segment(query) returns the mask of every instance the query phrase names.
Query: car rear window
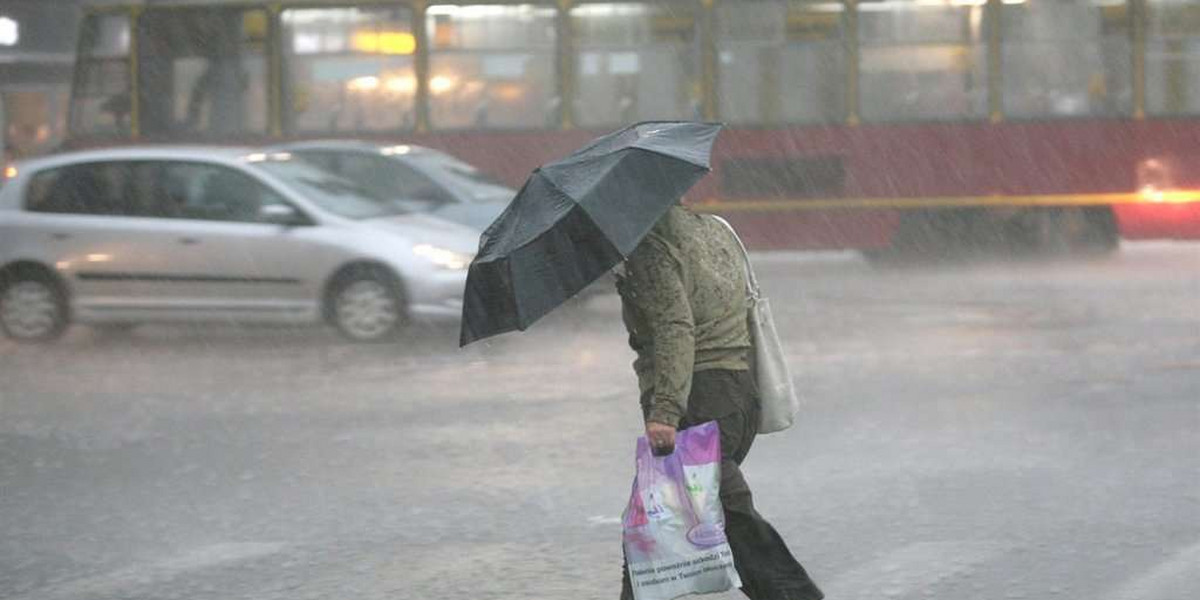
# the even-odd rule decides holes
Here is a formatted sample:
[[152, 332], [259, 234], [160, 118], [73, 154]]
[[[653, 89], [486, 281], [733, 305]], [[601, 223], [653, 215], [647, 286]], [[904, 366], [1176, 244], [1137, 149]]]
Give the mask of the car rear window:
[[101, 215], [131, 215], [145, 212], [139, 209], [136, 195], [131, 190], [133, 163], [102, 162], [71, 165], [41, 171], [33, 175], [25, 192], [25, 208], [32, 212]]

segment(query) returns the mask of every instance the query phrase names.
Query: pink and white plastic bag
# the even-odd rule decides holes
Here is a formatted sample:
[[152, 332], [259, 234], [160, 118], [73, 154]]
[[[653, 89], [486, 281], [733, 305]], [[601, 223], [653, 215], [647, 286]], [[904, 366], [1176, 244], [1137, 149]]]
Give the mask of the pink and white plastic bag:
[[723, 512], [719, 496], [721, 454], [719, 429], [717, 422], [708, 422], [676, 433], [675, 452], [666, 456], [654, 456], [645, 437], [638, 438], [637, 447], [637, 472], [630, 500], [623, 516], [623, 542], [629, 575], [636, 600], [670, 600], [684, 595], [721, 592], [741, 585], [724, 531]]

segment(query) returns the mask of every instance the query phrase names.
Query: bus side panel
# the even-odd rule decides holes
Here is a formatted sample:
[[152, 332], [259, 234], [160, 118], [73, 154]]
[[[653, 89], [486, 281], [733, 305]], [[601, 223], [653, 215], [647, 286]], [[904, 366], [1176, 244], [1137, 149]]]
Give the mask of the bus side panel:
[[1138, 123], [1137, 144], [1139, 151], [1135, 165], [1136, 179], [1135, 188], [1142, 197], [1142, 203], [1121, 205], [1114, 207], [1122, 237], [1129, 239], [1200, 239], [1200, 203], [1191, 198], [1189, 202], [1177, 203], [1170, 198], [1173, 192], [1200, 192], [1200, 119], [1157, 119]]
[[1122, 238], [1134, 240], [1159, 239], [1191, 239], [1200, 240], [1200, 203], [1176, 204], [1161, 204], [1147, 203], [1139, 204], [1117, 205], [1114, 209]]
[[753, 250], [860, 250], [884, 248], [888, 246], [899, 220], [899, 211], [892, 209], [819, 209], [795, 211], [721, 212], [737, 230], [748, 247]]

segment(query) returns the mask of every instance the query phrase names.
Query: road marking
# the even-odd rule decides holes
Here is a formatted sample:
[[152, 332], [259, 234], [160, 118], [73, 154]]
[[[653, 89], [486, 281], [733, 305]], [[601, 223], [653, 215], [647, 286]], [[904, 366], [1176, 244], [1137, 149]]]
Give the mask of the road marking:
[[280, 552], [284, 545], [280, 543], [221, 543], [196, 548], [186, 553], [157, 562], [141, 564], [94, 576], [72, 580], [37, 589], [15, 597], [11, 600], [88, 600], [99, 597], [106, 597], [135, 587], [160, 585], [188, 572], [259, 558]]
[[587, 518], [588, 525], [597, 526], [621, 525], [622, 521], [621, 517], [606, 516], [598, 515]]
[[1159, 366], [1156, 370], [1164, 371], [1187, 370], [1196, 370], [1200, 369], [1200, 361], [1186, 361], [1182, 362], [1177, 362], [1167, 363]]
[[1137, 578], [1125, 583], [1109, 600], [1175, 600], [1200, 597], [1200, 542], [1182, 550]]
[[835, 578], [827, 585], [821, 585], [829, 598], [864, 599], [906, 598], [950, 578], [967, 576], [980, 565], [1002, 552], [1002, 546], [994, 542], [950, 541], [946, 542], [921, 542], [902, 547], [883, 557], [860, 566]]

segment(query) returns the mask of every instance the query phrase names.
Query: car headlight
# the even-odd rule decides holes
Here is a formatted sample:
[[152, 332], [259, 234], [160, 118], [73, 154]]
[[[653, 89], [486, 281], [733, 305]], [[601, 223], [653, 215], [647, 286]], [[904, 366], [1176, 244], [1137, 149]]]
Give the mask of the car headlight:
[[467, 268], [473, 257], [472, 255], [454, 251], [427, 244], [419, 244], [413, 248], [413, 253], [428, 260], [436, 266], [443, 269], [452, 270], [462, 270]]

